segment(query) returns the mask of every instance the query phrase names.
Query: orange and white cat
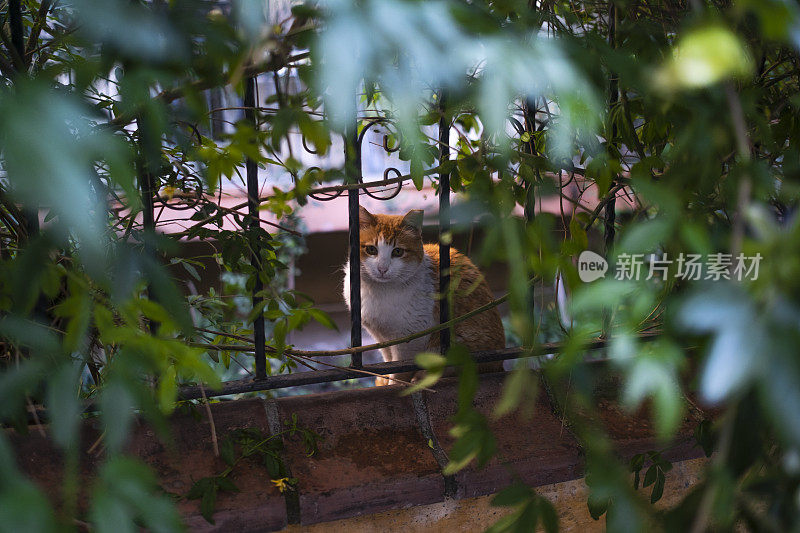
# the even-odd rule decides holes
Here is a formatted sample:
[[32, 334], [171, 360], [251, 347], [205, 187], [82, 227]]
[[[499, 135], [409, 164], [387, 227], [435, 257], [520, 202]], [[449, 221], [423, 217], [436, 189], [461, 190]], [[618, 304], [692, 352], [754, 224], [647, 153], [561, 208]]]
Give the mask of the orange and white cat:
[[[439, 303], [434, 296], [438, 291], [439, 245], [422, 243], [422, 226], [423, 210], [413, 210], [402, 216], [373, 214], [360, 206], [360, 265], [362, 312], [362, 325], [379, 342], [389, 341], [422, 331], [439, 323]], [[460, 316], [491, 301], [492, 295], [480, 271], [466, 256], [450, 248], [452, 279], [459, 279], [459, 284], [453, 293], [455, 316]], [[502, 323], [497, 309], [493, 308], [455, 325], [455, 340], [473, 351], [502, 349], [506, 346]], [[432, 335], [382, 349], [384, 361], [410, 360], [420, 352], [438, 349], [440, 336], [438, 331]], [[349, 308], [349, 261], [345, 266], [344, 297]], [[503, 364], [491, 364], [481, 370], [500, 370]], [[381, 385], [392, 382], [384, 378], [376, 378], [376, 384]], [[407, 376], [393, 375], [389, 376], [405, 380]]]

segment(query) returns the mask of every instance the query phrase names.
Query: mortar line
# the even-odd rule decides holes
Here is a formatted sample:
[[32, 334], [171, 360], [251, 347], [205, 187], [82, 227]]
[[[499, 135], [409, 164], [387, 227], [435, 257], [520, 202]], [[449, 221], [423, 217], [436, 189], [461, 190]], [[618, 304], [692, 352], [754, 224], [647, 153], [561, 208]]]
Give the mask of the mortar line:
[[[414, 411], [418, 426], [426, 442], [426, 446], [431, 449], [434, 458], [442, 471], [449, 462], [449, 458], [446, 452], [440, 445], [431, 425], [427, 403], [423, 391], [417, 391], [411, 395], [412, 398]], [[456, 498], [458, 491], [458, 484], [455, 476], [442, 474], [444, 479], [444, 494], [445, 498]]]
[[[288, 524], [300, 524], [301, 518], [301, 513], [299, 495], [300, 486], [295, 485], [293, 490], [285, 490], [283, 493], [286, 508], [287, 520]], [[269, 431], [271, 436], [275, 436], [280, 434], [282, 430], [277, 405], [276, 399], [262, 399], [262, 403], [264, 407]], [[285, 453], [282, 458], [284, 463], [285, 469], [288, 477], [293, 477], [289, 463]], [[282, 435], [280, 437], [284, 452], [286, 448]]]

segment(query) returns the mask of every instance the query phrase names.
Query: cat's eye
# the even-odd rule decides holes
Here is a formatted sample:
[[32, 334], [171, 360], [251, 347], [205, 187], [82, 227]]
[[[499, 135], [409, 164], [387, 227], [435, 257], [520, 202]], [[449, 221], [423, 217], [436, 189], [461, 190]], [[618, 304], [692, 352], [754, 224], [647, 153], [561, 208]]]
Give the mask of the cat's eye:
[[405, 250], [401, 248], [394, 248], [392, 251], [392, 257], [400, 257], [404, 254]]
[[365, 246], [365, 252], [369, 255], [377, 255], [378, 251], [376, 247], [372, 245], [369, 245]]

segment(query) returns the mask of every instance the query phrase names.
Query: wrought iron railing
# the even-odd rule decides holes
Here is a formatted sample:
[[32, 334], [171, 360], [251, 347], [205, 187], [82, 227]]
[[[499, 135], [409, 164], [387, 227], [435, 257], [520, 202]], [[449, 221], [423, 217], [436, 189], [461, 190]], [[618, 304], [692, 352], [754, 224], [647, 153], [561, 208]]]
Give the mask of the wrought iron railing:
[[[388, 123], [385, 118], [373, 117], [365, 119], [360, 132], [356, 121], [343, 135], [345, 184], [341, 186], [318, 187], [310, 192], [309, 197], [316, 201], [329, 201], [347, 192], [348, 204], [350, 320], [350, 348], [318, 355], [351, 354], [350, 366], [268, 376], [267, 343], [263, 310], [254, 318], [252, 347], [219, 345], [218, 349], [252, 351], [255, 359], [255, 374], [248, 378], [225, 382], [217, 392], [190, 385], [181, 389], [181, 397], [187, 399], [267, 390], [363, 377], [370, 375], [383, 375], [419, 370], [413, 361], [396, 361], [365, 365], [362, 359], [363, 352], [379, 345], [362, 346], [360, 272], [359, 199], [361, 193], [378, 200], [386, 200], [396, 197], [410, 176], [404, 175], [396, 168], [386, 168], [381, 181], [364, 183], [362, 168], [363, 144], [367, 134], [373, 127]], [[431, 170], [438, 171], [439, 223], [439, 293], [444, 298], [449, 298], [450, 242], [450, 176], [441, 163], [451, 158], [450, 143], [451, 119], [445, 115], [445, 93], [439, 93], [438, 99], [441, 115], [438, 125], [439, 156], [437, 164]], [[247, 231], [260, 229], [258, 168], [255, 161], [248, 158], [245, 165], [247, 190]], [[143, 224], [146, 230], [155, 230], [154, 199], [159, 199], [151, 175], [145, 168], [141, 181], [144, 200]], [[246, 120], [258, 129], [256, 111], [258, 86], [256, 76], [246, 79], [243, 105]], [[443, 302], [440, 308], [439, 325], [430, 334], [440, 334], [440, 349], [444, 354], [450, 345], [450, 302]], [[531, 354], [520, 347], [476, 354], [474, 358], [478, 363], [506, 360]], [[260, 309], [263, 284], [257, 275], [251, 298], [254, 308]], [[257, 272], [261, 270], [259, 240], [254, 239], [255, 247], [251, 252], [250, 263]], [[525, 208], [526, 220], [533, 219], [533, 195], [529, 193]], [[390, 147], [385, 134], [382, 148], [387, 154], [397, 151], [399, 147]], [[561, 347], [558, 343], [542, 347], [545, 353], [559, 352]], [[302, 145], [307, 152], [315, 154], [302, 139]], [[533, 117], [526, 116], [526, 122], [534, 124]], [[613, 209], [613, 201], [607, 208]], [[292, 350], [286, 350], [288, 358]]]

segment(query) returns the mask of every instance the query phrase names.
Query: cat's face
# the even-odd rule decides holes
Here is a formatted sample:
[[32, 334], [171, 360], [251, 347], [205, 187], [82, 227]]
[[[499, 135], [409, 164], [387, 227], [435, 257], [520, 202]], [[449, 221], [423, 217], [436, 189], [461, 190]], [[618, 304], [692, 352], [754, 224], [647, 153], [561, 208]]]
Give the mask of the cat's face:
[[375, 282], [384, 283], [406, 281], [416, 272], [424, 256], [421, 232], [423, 211], [414, 209], [404, 216], [394, 216], [369, 213], [365, 208], [360, 207], [360, 252], [361, 272]]

